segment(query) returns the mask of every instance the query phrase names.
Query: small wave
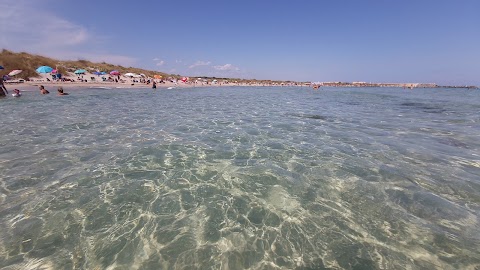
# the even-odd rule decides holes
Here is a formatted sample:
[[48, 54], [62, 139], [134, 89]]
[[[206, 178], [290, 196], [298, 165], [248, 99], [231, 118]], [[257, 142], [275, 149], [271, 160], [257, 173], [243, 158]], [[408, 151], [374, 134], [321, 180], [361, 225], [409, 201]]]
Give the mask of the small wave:
[[293, 116], [303, 118], [319, 120], [326, 120], [329, 119], [325, 116], [314, 114], [290, 114]]
[[423, 103], [415, 102], [405, 102], [400, 105], [402, 106], [410, 107], [412, 108], [422, 110], [423, 112], [430, 113], [443, 113], [447, 111], [446, 109], [438, 105], [434, 105], [434, 104], [431, 105]]

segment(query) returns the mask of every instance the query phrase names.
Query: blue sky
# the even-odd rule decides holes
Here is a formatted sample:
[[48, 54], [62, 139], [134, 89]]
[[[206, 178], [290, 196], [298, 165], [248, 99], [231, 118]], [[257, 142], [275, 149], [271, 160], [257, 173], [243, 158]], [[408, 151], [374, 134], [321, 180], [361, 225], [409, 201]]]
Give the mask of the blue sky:
[[285, 1], [281, 0], [205, 1], [102, 1], [0, 0], [0, 47], [18, 52], [23, 51], [69, 60], [84, 59], [107, 62], [190, 76], [207, 76], [306, 81], [429, 82], [460, 85], [467, 84], [480, 85], [480, 0], [405, 0], [347, 1], [335, 0]]

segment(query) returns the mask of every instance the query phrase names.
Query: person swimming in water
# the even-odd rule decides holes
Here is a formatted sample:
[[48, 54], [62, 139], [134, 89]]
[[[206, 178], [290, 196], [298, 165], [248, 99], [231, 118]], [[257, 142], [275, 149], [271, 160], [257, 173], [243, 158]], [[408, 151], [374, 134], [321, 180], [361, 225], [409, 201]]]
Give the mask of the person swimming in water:
[[42, 85], [38, 88], [40, 89], [40, 93], [43, 94], [49, 94], [50, 92], [49, 91], [45, 89], [43, 85]]
[[68, 93], [64, 93], [64, 91], [62, 87], [60, 87], [56, 90], [58, 91], [58, 95], [70, 95]]
[[14, 97], [20, 97], [22, 95], [19, 89], [14, 89], [13, 92], [15, 92], [11, 95]]

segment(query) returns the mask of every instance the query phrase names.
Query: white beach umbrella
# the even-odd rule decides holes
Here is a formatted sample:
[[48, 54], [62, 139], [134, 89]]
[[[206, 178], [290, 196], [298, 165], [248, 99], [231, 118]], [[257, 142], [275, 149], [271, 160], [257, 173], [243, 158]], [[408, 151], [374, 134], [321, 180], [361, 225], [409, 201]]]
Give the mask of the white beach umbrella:
[[14, 70], [9, 73], [7, 74], [10, 76], [14, 76], [19, 74], [23, 71], [21, 70]]
[[133, 73], [125, 73], [124, 76], [129, 77], [134, 77], [137, 75]]

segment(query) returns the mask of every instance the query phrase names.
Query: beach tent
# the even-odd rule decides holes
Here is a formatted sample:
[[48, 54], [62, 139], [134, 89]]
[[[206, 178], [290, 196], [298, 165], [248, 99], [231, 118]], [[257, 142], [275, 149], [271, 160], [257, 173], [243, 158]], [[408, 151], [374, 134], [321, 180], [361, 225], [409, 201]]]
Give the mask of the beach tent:
[[37, 68], [36, 71], [36, 72], [41, 73], [49, 73], [53, 71], [53, 68], [52, 68], [48, 66], [41, 66]]
[[74, 72], [76, 74], [82, 74], [86, 73], [86, 70], [82, 69], [79, 69]]
[[154, 75], [154, 78], [156, 79], [160, 79], [163, 77], [160, 75]]

